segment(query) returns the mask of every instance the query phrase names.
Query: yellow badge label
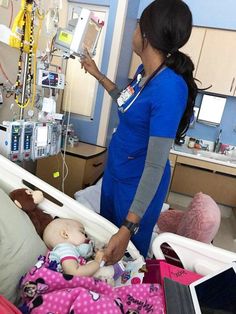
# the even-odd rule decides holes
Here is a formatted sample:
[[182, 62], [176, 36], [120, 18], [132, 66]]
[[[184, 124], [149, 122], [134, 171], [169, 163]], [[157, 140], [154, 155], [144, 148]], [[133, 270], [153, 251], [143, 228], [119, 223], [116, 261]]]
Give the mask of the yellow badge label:
[[68, 33], [64, 31], [61, 31], [59, 35], [59, 39], [62, 43], [63, 42], [67, 44], [70, 44], [72, 41], [72, 34]]
[[55, 172], [53, 173], [53, 177], [56, 178], [60, 176], [60, 174], [58, 170], [57, 172]]

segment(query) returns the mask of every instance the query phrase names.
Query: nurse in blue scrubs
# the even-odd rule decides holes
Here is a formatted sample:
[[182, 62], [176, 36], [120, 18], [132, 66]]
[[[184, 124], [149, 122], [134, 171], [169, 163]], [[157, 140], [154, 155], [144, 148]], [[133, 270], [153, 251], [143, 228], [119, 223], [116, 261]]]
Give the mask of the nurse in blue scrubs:
[[81, 62], [85, 70], [95, 77], [117, 103], [119, 116], [119, 124], [113, 136], [109, 146], [108, 159], [103, 179], [101, 198], [101, 214], [119, 227], [119, 232], [112, 236], [105, 251], [105, 259], [109, 265], [121, 259], [124, 254], [130, 238], [143, 256], [146, 257], [150, 243], [152, 232], [158, 218], [167, 193], [170, 180], [170, 167], [168, 156], [174, 140], [178, 141], [183, 138], [189, 126], [190, 119], [192, 115], [197, 89], [193, 76], [194, 67], [191, 59], [178, 50], [189, 40], [192, 27], [192, 15], [187, 5], [182, 0], [155, 0], [144, 10], [133, 36], [133, 51], [140, 56], [142, 63], [139, 67], [133, 80], [128, 86], [121, 90], [103, 74], [99, 70], [94, 62], [88, 54]]

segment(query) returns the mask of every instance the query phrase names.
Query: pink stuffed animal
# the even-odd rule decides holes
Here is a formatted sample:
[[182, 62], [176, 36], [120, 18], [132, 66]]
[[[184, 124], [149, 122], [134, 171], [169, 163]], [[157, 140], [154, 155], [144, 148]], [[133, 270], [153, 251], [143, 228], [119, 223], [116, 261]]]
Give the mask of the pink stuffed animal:
[[165, 211], [161, 213], [157, 222], [158, 227], [161, 233], [164, 232], [170, 232], [199, 241], [206, 243], [211, 243], [215, 236], [219, 228], [221, 220], [221, 213], [219, 208], [215, 201], [208, 195], [198, 192], [193, 198], [186, 211], [179, 210], [175, 209]]

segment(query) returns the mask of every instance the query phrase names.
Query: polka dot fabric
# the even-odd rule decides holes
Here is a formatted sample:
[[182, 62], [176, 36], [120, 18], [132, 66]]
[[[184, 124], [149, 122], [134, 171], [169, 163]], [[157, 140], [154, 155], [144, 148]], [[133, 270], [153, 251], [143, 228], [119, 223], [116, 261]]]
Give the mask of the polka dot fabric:
[[144, 314], [148, 313], [159, 314], [164, 314], [164, 301], [162, 287], [158, 284], [137, 284], [115, 288], [100, 280], [90, 277], [85, 277], [66, 275], [57, 272], [47, 268], [47, 262], [41, 261], [24, 276], [21, 282], [21, 291], [23, 303], [21, 307], [22, 312], [36, 314], [103, 314]]

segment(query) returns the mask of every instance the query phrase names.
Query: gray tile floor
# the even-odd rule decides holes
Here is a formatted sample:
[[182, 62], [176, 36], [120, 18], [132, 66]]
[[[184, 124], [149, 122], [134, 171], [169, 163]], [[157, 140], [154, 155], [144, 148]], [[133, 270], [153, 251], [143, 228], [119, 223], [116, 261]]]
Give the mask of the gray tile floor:
[[[230, 251], [236, 252], [236, 213], [236, 209], [234, 209], [235, 212], [233, 212], [232, 208], [218, 204], [221, 210], [222, 219], [221, 220], [221, 224], [218, 232], [213, 242], [214, 245]], [[175, 208], [184, 209], [187, 207], [190, 202], [192, 198], [190, 197], [175, 193], [171, 192], [170, 193], [167, 202], [173, 207]]]

